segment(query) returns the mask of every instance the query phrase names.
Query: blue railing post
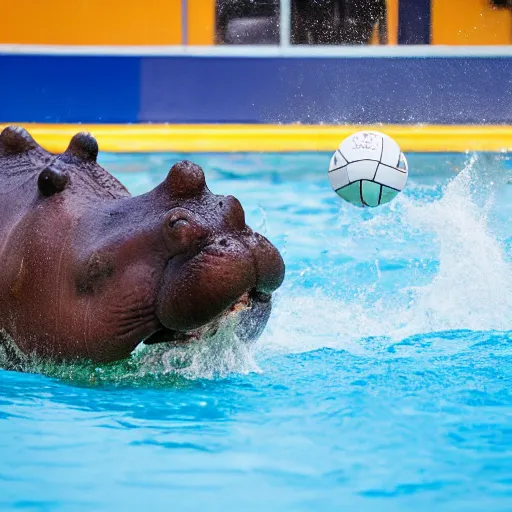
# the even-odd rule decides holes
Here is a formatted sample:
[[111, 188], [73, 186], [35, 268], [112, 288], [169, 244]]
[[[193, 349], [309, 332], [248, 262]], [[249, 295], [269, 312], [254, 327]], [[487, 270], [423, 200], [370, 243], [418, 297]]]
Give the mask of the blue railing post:
[[399, 0], [398, 44], [405, 44], [426, 45], [431, 43], [431, 0]]

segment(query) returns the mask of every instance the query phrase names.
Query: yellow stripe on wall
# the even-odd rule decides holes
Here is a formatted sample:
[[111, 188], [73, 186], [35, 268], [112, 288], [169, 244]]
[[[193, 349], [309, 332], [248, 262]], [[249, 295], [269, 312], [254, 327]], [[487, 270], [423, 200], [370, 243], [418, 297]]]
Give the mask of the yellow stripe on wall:
[[83, 125], [23, 124], [39, 143], [48, 150], [55, 153], [64, 151], [73, 135], [80, 131], [89, 131], [97, 138], [101, 151], [110, 152], [292, 152], [333, 151], [345, 137], [354, 132], [365, 128], [381, 131], [394, 138], [405, 152], [421, 152], [512, 151], [512, 126], [449, 126], [425, 125], [419, 126], [397, 125], [352, 126], [272, 125], [100, 125]]

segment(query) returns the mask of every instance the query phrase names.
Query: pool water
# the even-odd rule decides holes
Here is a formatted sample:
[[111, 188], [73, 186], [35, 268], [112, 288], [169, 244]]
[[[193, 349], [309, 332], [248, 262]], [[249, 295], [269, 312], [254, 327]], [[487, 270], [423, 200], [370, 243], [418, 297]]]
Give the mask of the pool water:
[[0, 510], [208, 510], [274, 510], [278, 511], [401, 510], [512, 510], [512, 184], [512, 166], [508, 155], [408, 155], [411, 174], [405, 191], [387, 206], [362, 210], [340, 200], [330, 188], [326, 175], [330, 154], [264, 155], [102, 155], [102, 163], [136, 195], [158, 185], [176, 159], [189, 158], [204, 166], [211, 191], [238, 196], [245, 208], [248, 223], [268, 237], [282, 252], [287, 266], [287, 279], [275, 298], [274, 313], [264, 334], [252, 351], [229, 340], [220, 340], [210, 349], [191, 349], [189, 354], [163, 347], [137, 353], [131, 360], [112, 365], [55, 366], [34, 362], [25, 374], [0, 370]]

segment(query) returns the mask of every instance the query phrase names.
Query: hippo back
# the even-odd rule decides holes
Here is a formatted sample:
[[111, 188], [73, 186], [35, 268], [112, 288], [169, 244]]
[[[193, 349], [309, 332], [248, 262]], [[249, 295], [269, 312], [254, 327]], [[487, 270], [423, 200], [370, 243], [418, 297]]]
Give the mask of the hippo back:
[[6, 127], [0, 135], [0, 240], [5, 240], [7, 233], [18, 220], [33, 209], [44, 199], [66, 188], [71, 194], [78, 205], [85, 200], [89, 202], [129, 197], [129, 193], [124, 186], [97, 163], [98, 147], [94, 138], [85, 133], [77, 134], [71, 141], [66, 151], [60, 155], [54, 155], [40, 147], [30, 135], [21, 127]]

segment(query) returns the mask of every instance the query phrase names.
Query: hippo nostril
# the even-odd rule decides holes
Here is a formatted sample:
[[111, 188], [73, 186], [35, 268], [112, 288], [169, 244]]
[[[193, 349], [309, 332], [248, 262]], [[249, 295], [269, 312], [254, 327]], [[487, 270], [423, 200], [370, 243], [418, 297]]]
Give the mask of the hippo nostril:
[[234, 196], [222, 196], [222, 200], [220, 197], [217, 203], [219, 209], [221, 210], [218, 214], [222, 220], [224, 229], [231, 231], [241, 231], [245, 229], [245, 214], [241, 204]]
[[219, 244], [224, 247], [227, 247], [228, 245], [228, 243], [226, 239], [223, 239], [219, 241]]

